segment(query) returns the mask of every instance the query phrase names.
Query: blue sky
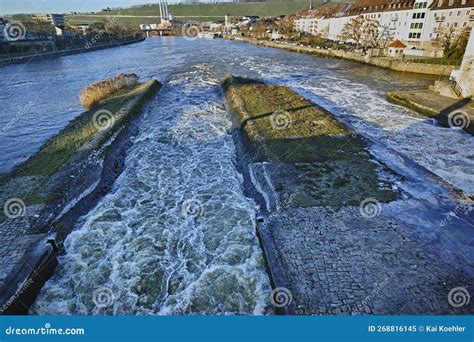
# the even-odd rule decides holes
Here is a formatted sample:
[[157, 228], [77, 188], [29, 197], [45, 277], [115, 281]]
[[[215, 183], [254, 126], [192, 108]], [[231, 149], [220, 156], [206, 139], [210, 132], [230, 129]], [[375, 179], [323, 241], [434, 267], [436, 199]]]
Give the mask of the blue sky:
[[[48, 12], [60, 12], [58, 13], [74, 11], [96, 11], [106, 7], [122, 7], [140, 4], [153, 3], [159, 2], [152, 0], [0, 0], [0, 15], [4, 14], [21, 13]], [[177, 1], [169, 0], [169, 4]]]

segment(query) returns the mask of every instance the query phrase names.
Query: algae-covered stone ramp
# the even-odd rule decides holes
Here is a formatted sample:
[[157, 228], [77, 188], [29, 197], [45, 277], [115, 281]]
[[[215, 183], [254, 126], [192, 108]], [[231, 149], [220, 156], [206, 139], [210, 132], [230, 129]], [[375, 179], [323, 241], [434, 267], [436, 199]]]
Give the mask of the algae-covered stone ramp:
[[[0, 198], [5, 207], [0, 216], [0, 236], [2, 247], [0, 258], [0, 313], [24, 313], [32, 302], [38, 290], [54, 268], [55, 263], [47, 258], [48, 264], [39, 261], [45, 256], [41, 253], [53, 254], [57, 252], [57, 247], [51, 248], [45, 247], [45, 243], [60, 242], [72, 229], [77, 218], [86, 213], [110, 187], [120, 171], [128, 142], [128, 138], [134, 128], [133, 120], [140, 112], [147, 99], [151, 97], [160, 87], [160, 83], [154, 80], [145, 83], [125, 82], [119, 86], [107, 80], [103, 82], [114, 89], [106, 91], [100, 86], [102, 93], [86, 104], [92, 108], [82, 114], [48, 142], [33, 156], [9, 173], [0, 178]], [[120, 74], [117, 79], [124, 78]]]
[[[267, 261], [269, 273], [274, 290], [272, 300], [277, 312], [295, 314], [422, 314], [468, 312], [473, 308], [462, 308], [455, 312], [446, 299], [451, 288], [466, 281], [465, 275], [435, 254], [438, 247], [426, 247], [427, 240], [410, 239], [415, 229], [407, 224], [404, 218], [393, 217], [388, 208], [396, 204], [397, 217], [402, 211], [410, 219], [415, 211], [425, 220], [424, 208], [434, 204], [425, 203], [417, 209], [418, 199], [414, 199], [404, 208], [399, 205], [406, 195], [397, 187], [405, 179], [369, 153], [367, 148], [373, 143], [364, 140], [334, 118], [330, 113], [284, 86], [267, 85], [258, 81], [230, 76], [222, 82], [229, 109], [236, 123], [233, 133], [238, 144], [242, 170], [246, 192], [258, 203], [260, 210], [257, 216], [257, 230]], [[420, 178], [418, 173], [412, 172], [417, 175], [408, 181], [416, 187]], [[441, 254], [447, 251], [439, 248]]]
[[[366, 145], [360, 138], [336, 120], [325, 110], [293, 92], [287, 87], [266, 85], [258, 82], [239, 78], [230, 78], [223, 82], [229, 103], [236, 114], [245, 136], [245, 144], [252, 155], [252, 166], [250, 170], [252, 178], [262, 180], [262, 186], [267, 189], [265, 206], [269, 209], [278, 208], [283, 200], [287, 206], [302, 207], [321, 205], [358, 205], [366, 197], [375, 197], [380, 201], [386, 202], [394, 198], [396, 194], [390, 190], [390, 184], [379, 185], [385, 181], [378, 178], [377, 169], [381, 167], [375, 163], [365, 149]], [[269, 174], [272, 181], [264, 181]]]

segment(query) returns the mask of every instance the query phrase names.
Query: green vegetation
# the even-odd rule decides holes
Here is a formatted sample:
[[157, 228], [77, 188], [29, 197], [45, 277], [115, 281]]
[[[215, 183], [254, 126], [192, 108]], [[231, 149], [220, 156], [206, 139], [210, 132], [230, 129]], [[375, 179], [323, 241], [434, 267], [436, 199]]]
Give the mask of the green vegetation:
[[[293, 1], [291, 2], [266, 2], [244, 3], [229, 3], [207, 4], [200, 3], [196, 4], [181, 4], [169, 5], [169, 12], [178, 17], [185, 17], [194, 16], [198, 17], [205, 16], [217, 16], [224, 17], [227, 13], [233, 16], [258, 15], [259, 16], [276, 16], [284, 14], [289, 14], [309, 8], [310, 1]], [[118, 11], [104, 12], [109, 15], [114, 15], [118, 14], [123, 15], [154, 15], [159, 16], [159, 5], [150, 5], [147, 6], [125, 9]], [[315, 0], [312, 5], [316, 5], [324, 3], [322, 0]]]
[[293, 198], [292, 206], [336, 205], [357, 205], [365, 198], [373, 197], [382, 202], [391, 200], [396, 196], [387, 185], [381, 188], [383, 181], [379, 179], [377, 170], [378, 166], [372, 159], [366, 150], [366, 144], [332, 116], [329, 112], [307, 100], [287, 87], [268, 85], [252, 80], [232, 77], [224, 80], [223, 85], [227, 99], [242, 129], [245, 143], [252, 156], [253, 162], [268, 162], [266, 169], [280, 198]]

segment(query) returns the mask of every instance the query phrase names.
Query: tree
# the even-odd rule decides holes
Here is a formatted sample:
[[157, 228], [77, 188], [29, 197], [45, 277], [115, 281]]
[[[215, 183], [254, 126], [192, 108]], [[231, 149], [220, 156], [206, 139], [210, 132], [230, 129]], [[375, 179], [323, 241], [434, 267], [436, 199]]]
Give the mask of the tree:
[[445, 58], [456, 59], [462, 59], [463, 55], [464, 55], [469, 38], [471, 28], [456, 28], [450, 27], [445, 30], [438, 36], [438, 40], [443, 50]]
[[286, 17], [281, 19], [276, 22], [276, 27], [280, 34], [291, 40], [292, 36], [296, 33], [294, 20], [288, 17]]
[[357, 50], [361, 45], [365, 48], [377, 46], [378, 42], [379, 34], [379, 22], [376, 20], [369, 19], [361, 15], [360, 15], [346, 23], [343, 28], [339, 37], [342, 41], [353, 41], [356, 45]]
[[264, 21], [262, 20], [257, 22], [251, 27], [252, 35], [255, 36], [257, 38], [265, 38], [266, 36], [266, 31], [270, 29], [268, 24]]

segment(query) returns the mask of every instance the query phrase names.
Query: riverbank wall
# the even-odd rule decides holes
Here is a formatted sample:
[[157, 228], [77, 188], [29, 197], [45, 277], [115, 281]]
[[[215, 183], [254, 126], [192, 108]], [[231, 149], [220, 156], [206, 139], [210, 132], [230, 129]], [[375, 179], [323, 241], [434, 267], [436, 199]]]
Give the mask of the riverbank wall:
[[21, 64], [30, 62], [34, 61], [38, 61], [57, 58], [72, 55], [84, 53], [106, 49], [124, 46], [137, 43], [144, 41], [146, 37], [142, 38], [124, 42], [120, 42], [104, 45], [96, 46], [92, 46], [81, 48], [51, 52], [40, 54], [26, 55], [0, 59], [0, 67], [2, 67], [14, 64]]
[[3, 214], [0, 218], [0, 243], [2, 250], [0, 257], [0, 285], [2, 289], [0, 296], [0, 314], [26, 314], [41, 287], [53, 273], [57, 263], [56, 256], [62, 252], [62, 242], [73, 229], [78, 219], [92, 209], [103, 195], [107, 193], [122, 170], [126, 152], [131, 143], [130, 138], [138, 129], [136, 122], [144, 105], [162, 86], [159, 82], [153, 80], [119, 91], [94, 108], [83, 113], [40, 149], [36, 154], [9, 173], [0, 177], [0, 199], [5, 205]]
[[256, 45], [282, 49], [295, 52], [324, 57], [340, 58], [389, 69], [402, 72], [407, 72], [432, 75], [444, 76], [448, 76], [458, 67], [449, 65], [430, 64], [424, 63], [415, 63], [387, 57], [375, 57], [368, 55], [364, 56], [359, 53], [341, 50], [325, 49], [320, 49], [296, 45], [293, 45], [286, 43], [255, 39], [251, 38], [227, 36], [226, 38], [242, 42], [250, 43]]

